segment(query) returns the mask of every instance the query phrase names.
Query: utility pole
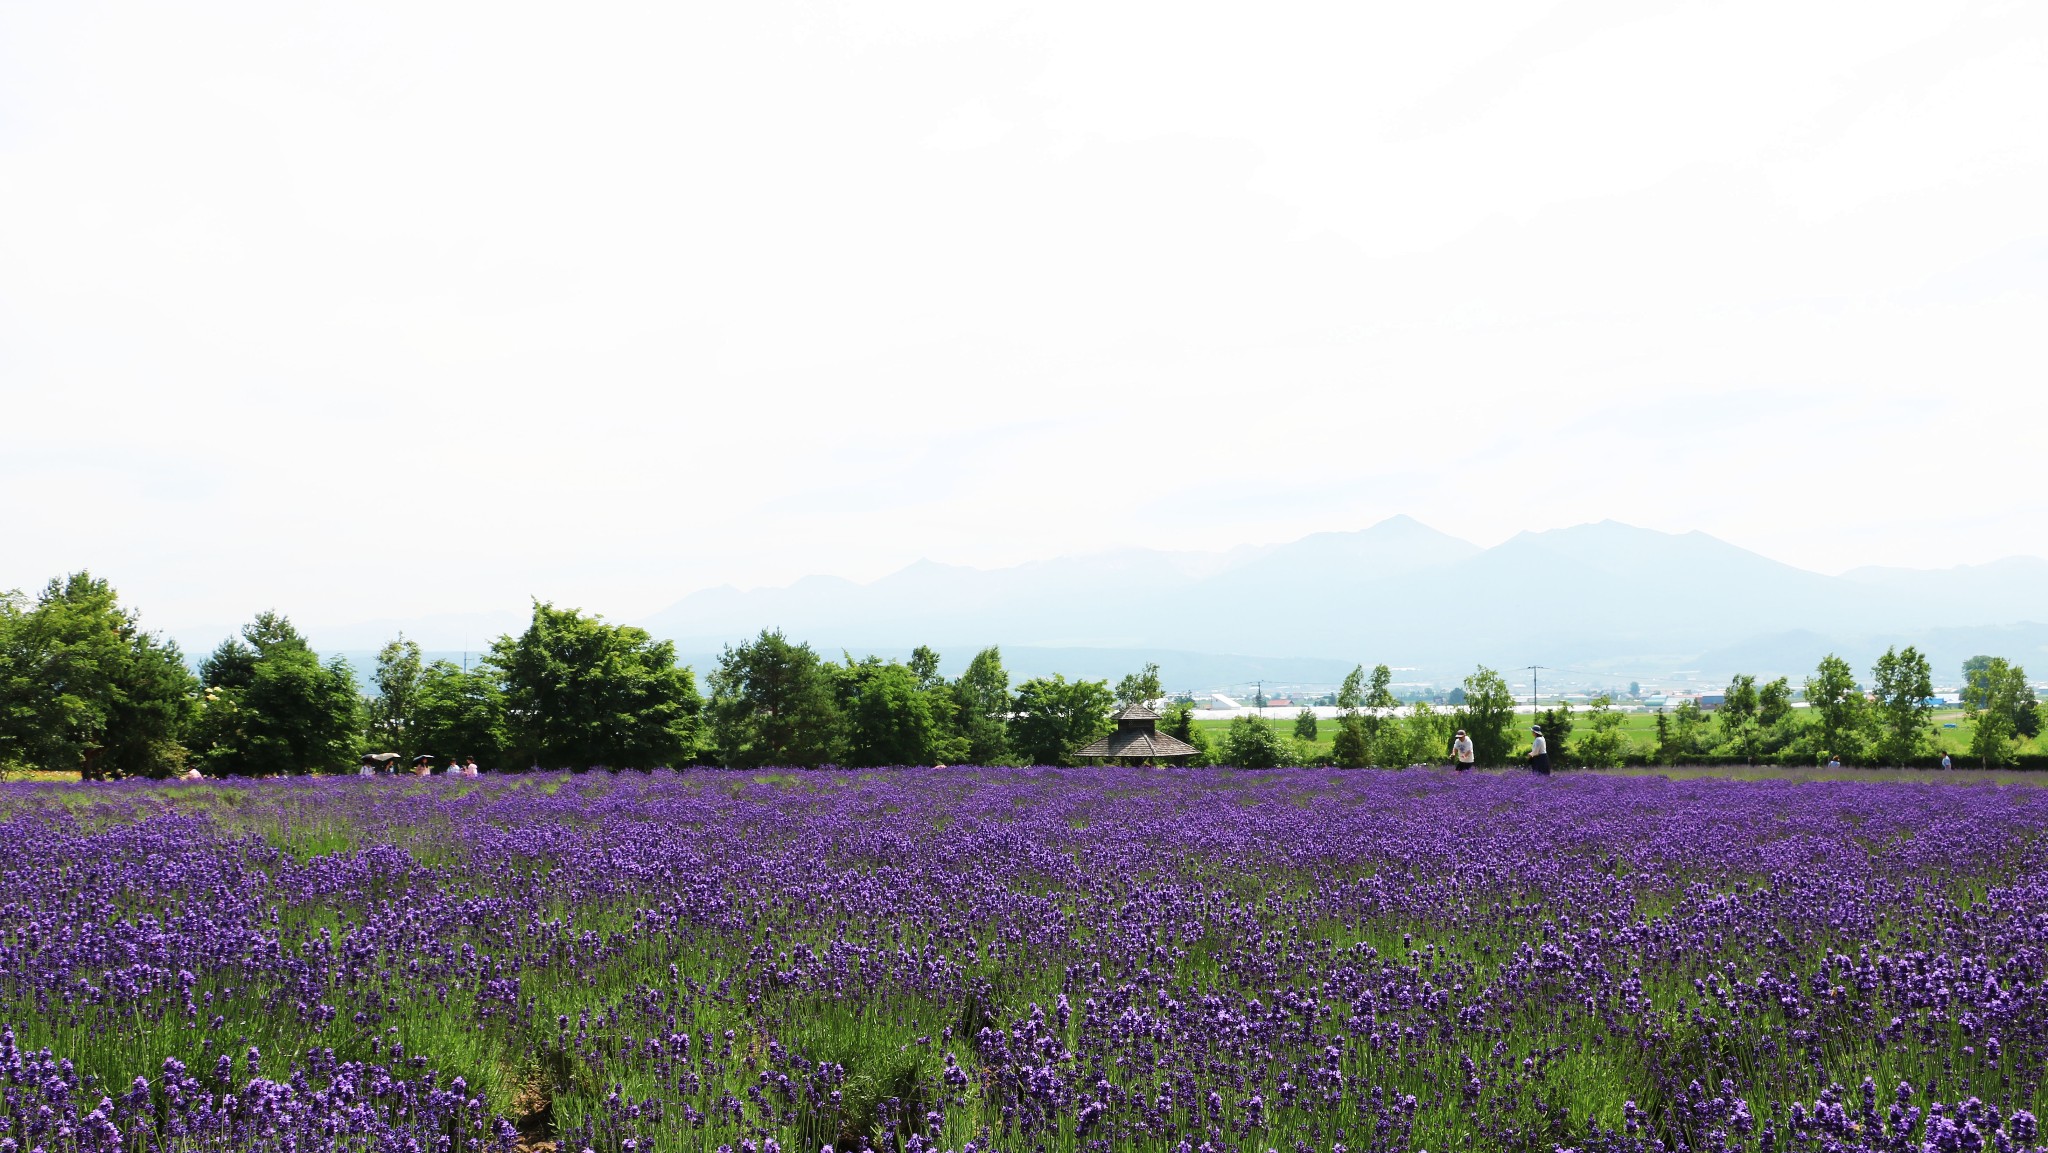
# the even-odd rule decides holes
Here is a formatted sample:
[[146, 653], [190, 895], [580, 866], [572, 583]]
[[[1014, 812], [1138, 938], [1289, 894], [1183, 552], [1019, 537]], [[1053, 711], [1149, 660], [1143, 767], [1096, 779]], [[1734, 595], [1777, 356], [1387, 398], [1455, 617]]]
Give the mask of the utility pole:
[[1537, 676], [1538, 670], [1553, 671], [1546, 666], [1533, 665], [1525, 667], [1532, 673], [1532, 724], [1536, 715], [1539, 703], [1538, 683]]
[[1263, 679], [1253, 682], [1255, 689], [1255, 704], [1259, 717], [1263, 720], [1263, 712], [1265, 705], [1265, 700], [1263, 692]]

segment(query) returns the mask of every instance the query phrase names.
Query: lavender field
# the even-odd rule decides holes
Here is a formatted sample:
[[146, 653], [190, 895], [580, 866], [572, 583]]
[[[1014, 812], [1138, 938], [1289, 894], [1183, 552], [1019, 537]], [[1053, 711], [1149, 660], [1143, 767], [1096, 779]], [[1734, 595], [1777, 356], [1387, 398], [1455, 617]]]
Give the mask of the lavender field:
[[2048, 789], [1983, 785], [1759, 782], [1405, 772], [953, 769], [778, 775], [711, 772], [0, 788], [0, 1153], [162, 1149], [591, 1150], [1350, 1150], [1953, 1150], [2038, 1148], [2048, 1041]]

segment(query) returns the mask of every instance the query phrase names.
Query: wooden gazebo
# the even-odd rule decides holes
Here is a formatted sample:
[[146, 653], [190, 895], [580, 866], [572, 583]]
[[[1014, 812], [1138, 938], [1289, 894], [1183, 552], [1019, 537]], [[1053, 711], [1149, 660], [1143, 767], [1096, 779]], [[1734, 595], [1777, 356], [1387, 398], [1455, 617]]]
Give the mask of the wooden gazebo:
[[1075, 758], [1092, 758], [1129, 763], [1183, 763], [1198, 752], [1195, 747], [1171, 735], [1157, 732], [1159, 714], [1141, 704], [1131, 704], [1114, 714], [1115, 730], [1108, 735], [1074, 751]]

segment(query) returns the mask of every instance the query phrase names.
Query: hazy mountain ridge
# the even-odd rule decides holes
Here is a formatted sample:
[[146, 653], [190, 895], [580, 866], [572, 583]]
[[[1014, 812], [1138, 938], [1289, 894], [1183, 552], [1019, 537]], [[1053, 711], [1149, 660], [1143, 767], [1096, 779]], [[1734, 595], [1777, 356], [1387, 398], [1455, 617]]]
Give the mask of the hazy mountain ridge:
[[[1971, 630], [2048, 620], [2048, 561], [2027, 556], [1945, 570], [1860, 569], [1837, 577], [1798, 569], [1700, 532], [1669, 534], [1608, 521], [1522, 535], [1485, 549], [1401, 516], [1355, 532], [1315, 534], [1293, 542], [1191, 561], [1188, 555], [1131, 550], [982, 570], [923, 561], [866, 585], [811, 578], [778, 589], [706, 589], [638, 623], [694, 651], [776, 627], [828, 649], [885, 650], [923, 642], [945, 649], [994, 643], [1020, 647], [1261, 654], [1313, 660], [1366, 660], [1448, 671], [1479, 661], [1651, 669], [1699, 666], [1707, 655], [1786, 652], [1785, 638], [1810, 637], [1814, 653], [1779, 671], [1803, 669], [1830, 646], [1947, 632], [1956, 644]], [[2023, 630], [2008, 638], [2025, 646], [2035, 635]]]
[[[2000, 652], [2048, 675], [2048, 560], [2024, 556], [1947, 569], [1860, 568], [1836, 577], [1802, 570], [1699, 532], [1669, 534], [1608, 521], [1516, 536], [1486, 549], [1401, 516], [1358, 531], [1316, 533], [1292, 542], [1204, 553], [1138, 549], [1046, 559], [988, 571], [923, 559], [869, 583], [816, 574], [780, 587], [703, 589], [636, 623], [676, 643], [682, 659], [705, 671], [723, 646], [772, 626], [823, 651], [905, 657], [917, 643], [935, 646], [953, 673], [984, 644], [1000, 644], [1015, 675], [1113, 676], [1156, 659], [1174, 687], [1212, 688], [1252, 681], [1333, 682], [1355, 661], [1407, 669], [1396, 679], [1450, 682], [1482, 662], [1510, 671], [1533, 662], [1552, 667], [1543, 683], [1620, 683], [1688, 675], [1708, 683], [1733, 671], [1803, 675], [1824, 652], [1837, 651], [1861, 670], [1888, 644], [1918, 644], [1934, 659], [1937, 679], [1952, 679], [1961, 660], [1976, 652]], [[309, 629], [320, 648], [369, 663], [376, 648], [402, 631], [434, 649], [482, 654], [495, 636], [524, 628], [526, 612], [507, 609]], [[194, 660], [225, 634], [180, 636]]]

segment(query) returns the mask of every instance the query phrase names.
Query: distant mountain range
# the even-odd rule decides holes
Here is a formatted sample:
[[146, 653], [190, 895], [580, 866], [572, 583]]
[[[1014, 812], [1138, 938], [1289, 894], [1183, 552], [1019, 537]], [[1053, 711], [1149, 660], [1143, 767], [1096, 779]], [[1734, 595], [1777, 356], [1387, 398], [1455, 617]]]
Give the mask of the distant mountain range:
[[1412, 679], [1450, 679], [1482, 661], [1499, 667], [1554, 666], [1563, 680], [1694, 675], [1708, 681], [1734, 671], [1800, 674], [1831, 649], [1864, 667], [1888, 643], [1921, 643], [1935, 659], [1937, 678], [1953, 678], [1961, 660], [1977, 651], [2001, 652], [2048, 674], [2048, 561], [2028, 556], [1942, 570], [1864, 568], [1836, 577], [1794, 568], [1701, 533], [1668, 534], [1609, 521], [1517, 536], [1485, 549], [1402, 516], [1353, 532], [1320, 533], [1282, 545], [1211, 554], [1129, 550], [983, 570], [922, 561], [868, 584], [816, 575], [776, 589], [705, 589], [638, 623], [691, 652], [708, 652], [772, 626], [826, 650], [895, 652], [925, 642], [960, 660], [985, 643], [1020, 650], [1115, 650], [1129, 662], [1149, 653], [1258, 655], [1268, 668], [1299, 662], [1304, 672], [1378, 661], [1415, 670]]
[[[703, 670], [723, 646], [775, 627], [835, 658], [841, 650], [903, 657], [918, 643], [938, 648], [954, 672], [982, 645], [1000, 644], [1013, 675], [1118, 676], [1156, 659], [1172, 688], [1209, 689], [1249, 683], [1334, 684], [1352, 664], [1384, 662], [1403, 670], [1396, 679], [1446, 684], [1483, 662], [1508, 672], [1539, 663], [1545, 685], [1721, 684], [1730, 672], [1801, 675], [1832, 650], [1863, 671], [1888, 644], [1918, 644], [1933, 658], [1937, 682], [1954, 682], [1962, 659], [1979, 652], [2005, 655], [2048, 677], [2048, 561], [2028, 556], [1940, 570], [1863, 568], [1835, 577], [1798, 569], [1700, 533], [1668, 534], [1609, 521], [1519, 536], [1485, 549], [1402, 516], [1362, 530], [1315, 534], [1290, 543], [1215, 553], [1126, 550], [983, 570], [923, 560], [870, 583], [813, 575], [781, 588], [706, 588], [635, 624], [677, 642], [682, 657]], [[437, 648], [483, 651], [493, 636], [523, 627], [524, 612], [511, 610], [313, 630], [315, 642], [367, 668], [376, 646], [402, 630]]]

